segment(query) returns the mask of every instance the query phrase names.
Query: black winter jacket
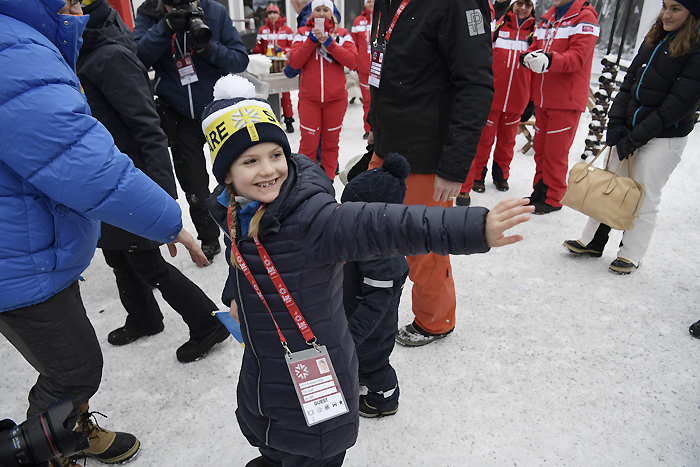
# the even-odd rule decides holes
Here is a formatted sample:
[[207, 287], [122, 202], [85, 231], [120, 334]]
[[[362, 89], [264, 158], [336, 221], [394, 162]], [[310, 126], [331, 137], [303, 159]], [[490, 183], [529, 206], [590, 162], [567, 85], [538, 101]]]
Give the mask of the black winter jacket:
[[[486, 208], [453, 208], [355, 203], [337, 204], [331, 181], [311, 159], [302, 155], [292, 155], [289, 161], [289, 174], [276, 200], [269, 205], [260, 222], [259, 237], [319, 343], [327, 346], [349, 408], [349, 413], [310, 427], [306, 425], [284, 358], [284, 350], [268, 312], [239, 268], [231, 267], [222, 298], [227, 306], [233, 299], [237, 303], [245, 347], [237, 391], [238, 401], [237, 417], [266, 445], [279, 450], [315, 458], [330, 457], [351, 447], [356, 441], [359, 423], [358, 408], [358, 368], [353, 341], [348, 328], [342, 304], [343, 262], [375, 259], [379, 257], [423, 254], [433, 251], [439, 254], [469, 254], [489, 251], [484, 234]], [[275, 289], [262, 263], [253, 240], [247, 235], [237, 239], [237, 246], [261, 289], [292, 352], [309, 348]], [[211, 213], [227, 235], [226, 210], [213, 196], [206, 201]], [[230, 240], [227, 236], [227, 259], [230, 258]]]
[[[451, 181], [464, 182], [475, 154], [483, 127], [487, 119], [493, 96], [492, 45], [490, 29], [491, 14], [488, 0], [442, 0], [439, 7], [427, 0], [412, 0], [398, 19], [387, 46], [379, 89], [371, 85], [371, 106], [368, 119], [373, 131], [376, 154], [383, 159], [389, 152], [397, 152], [407, 159], [413, 173], [432, 173]], [[382, 45], [387, 30], [399, 5], [400, 0], [377, 0], [374, 7], [371, 41]]]
[[[86, 8], [86, 13], [90, 15], [77, 63], [77, 73], [94, 117], [106, 127], [112, 136], [117, 147], [131, 158], [135, 166], [146, 174], [175, 199], [177, 194], [166, 138], [160, 126], [160, 122], [154, 103], [147, 72], [136, 55], [136, 47], [129, 29], [123, 22], [115, 10], [111, 9], [105, 0], [99, 0]], [[117, 250], [150, 249], [157, 248], [160, 244], [102, 222], [102, 233], [97, 247]]]
[[695, 113], [700, 102], [700, 43], [696, 43], [689, 53], [677, 58], [670, 58], [669, 43], [674, 37], [670, 34], [655, 47], [643, 43], [628, 70], [620, 90], [616, 96], [609, 112], [609, 131], [623, 125], [631, 131], [630, 139], [634, 147], [640, 147], [654, 138], [686, 137], [693, 129]]

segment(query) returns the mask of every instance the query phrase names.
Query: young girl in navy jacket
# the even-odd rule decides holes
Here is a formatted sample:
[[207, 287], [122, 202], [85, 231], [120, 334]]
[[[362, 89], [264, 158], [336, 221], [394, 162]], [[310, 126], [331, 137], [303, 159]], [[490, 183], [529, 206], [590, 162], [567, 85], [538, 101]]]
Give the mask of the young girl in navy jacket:
[[[207, 200], [210, 211], [225, 233], [230, 268], [222, 299], [240, 323], [245, 347], [237, 393], [237, 418], [242, 431], [251, 444], [259, 448], [262, 456], [251, 461], [248, 466], [285, 465], [340, 466], [346, 450], [356, 442], [359, 425], [358, 365], [354, 345], [343, 311], [343, 263], [400, 255], [480, 253], [521, 240], [521, 235], [504, 236], [504, 231], [527, 220], [532, 208], [524, 205], [526, 200], [501, 201], [491, 212], [484, 208], [431, 208], [393, 204], [348, 202], [341, 205], [335, 199], [332, 181], [306, 156], [292, 154], [285, 134], [266, 100], [256, 99], [253, 85], [239, 76], [223, 77], [214, 89], [215, 101], [205, 109], [202, 126], [210, 147], [215, 179], [226, 188], [218, 195]], [[333, 397], [343, 395], [345, 411], [320, 404], [308, 414], [293, 380], [306, 377], [303, 367], [295, 374], [288, 362], [311, 349], [311, 353], [325, 349], [330, 363], [318, 364], [319, 371], [327, 372]], [[316, 411], [338, 410], [319, 424], [313, 421]]]

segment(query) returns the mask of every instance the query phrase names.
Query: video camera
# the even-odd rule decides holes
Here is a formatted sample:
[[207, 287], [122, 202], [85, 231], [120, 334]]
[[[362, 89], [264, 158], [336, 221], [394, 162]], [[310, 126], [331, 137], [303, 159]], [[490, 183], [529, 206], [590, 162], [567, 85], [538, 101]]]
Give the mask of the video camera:
[[187, 22], [187, 30], [194, 39], [199, 42], [205, 43], [211, 40], [212, 34], [211, 30], [204, 22], [204, 12], [199, 6], [195, 5], [194, 0], [165, 0], [165, 3], [174, 7], [174, 10], [177, 10], [183, 13]]
[[60, 455], [67, 457], [88, 448], [89, 443], [85, 434], [70, 431], [62, 426], [73, 408], [70, 398], [67, 397], [50, 405], [47, 411], [29, 419], [18, 426], [11, 420], [7, 419], [0, 421], [0, 466], [5, 467], [47, 466], [56, 465], [49, 462]]

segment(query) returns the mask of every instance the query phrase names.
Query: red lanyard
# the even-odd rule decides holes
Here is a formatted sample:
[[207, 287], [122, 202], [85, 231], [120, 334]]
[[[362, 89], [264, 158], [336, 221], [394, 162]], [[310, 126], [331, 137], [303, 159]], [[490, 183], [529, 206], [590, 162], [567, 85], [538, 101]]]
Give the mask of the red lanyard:
[[[278, 273], [268, 254], [257, 238], [257, 236], [253, 236], [257, 249], [269, 276], [293, 319], [306, 341], [310, 345], [315, 345], [315, 337]], [[289, 352], [285, 339], [271, 311], [271, 310], [253, 276], [246, 264], [240, 252], [235, 244], [235, 240], [232, 240], [231, 245], [237, 263], [267, 309], [274, 323], [283, 346]], [[230, 229], [232, 220], [231, 206], [229, 206], [227, 214], [227, 219]]]
[[[395, 14], [385, 35], [384, 40], [385, 43], [388, 42], [395, 26], [400, 16], [410, 1], [411, 0], [403, 0], [399, 6]], [[381, 21], [381, 11], [379, 14], [377, 32], [377, 36], [374, 38], [377, 39], [378, 38]]]
[[550, 38], [547, 34], [551, 24], [548, 20], [547, 26], [545, 30], [543, 41], [543, 46], [542, 51], [546, 53], [551, 52], [551, 47], [558, 31], [558, 30], [562, 23], [562, 19], [556, 21], [554, 24], [556, 26]]

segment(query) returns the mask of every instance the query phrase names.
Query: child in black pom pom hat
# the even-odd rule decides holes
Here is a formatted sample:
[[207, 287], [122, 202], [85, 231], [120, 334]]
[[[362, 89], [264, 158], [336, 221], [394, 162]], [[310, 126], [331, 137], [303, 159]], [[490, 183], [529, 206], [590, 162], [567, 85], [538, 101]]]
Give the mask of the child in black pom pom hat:
[[[409, 268], [404, 255], [363, 261], [349, 261], [344, 265], [343, 300], [349, 328], [355, 343], [359, 366], [359, 379], [361, 386], [367, 387], [367, 394], [360, 395], [359, 414], [368, 418], [392, 415], [398, 411], [399, 387], [395, 370], [390, 364], [389, 358], [393, 350], [398, 323], [398, 308], [404, 283], [408, 275]], [[402, 204], [406, 193], [405, 179], [411, 169], [405, 158], [395, 153], [391, 153], [384, 159], [382, 167], [361, 173], [349, 182], [342, 193], [341, 201], [378, 202]]]
[[242, 433], [262, 454], [247, 466], [341, 466], [347, 449], [356, 443], [359, 426], [359, 397], [358, 366], [354, 344], [343, 309], [343, 262], [434, 252], [445, 255], [479, 253], [523, 239], [519, 235], [504, 237], [505, 230], [527, 220], [532, 207], [524, 206], [525, 200], [506, 200], [489, 212], [484, 208], [446, 208], [379, 203], [349, 202], [338, 205], [330, 178], [308, 157], [290, 153], [287, 137], [265, 100], [255, 98], [254, 86], [242, 78], [230, 75], [221, 79], [214, 88], [215, 101], [205, 108], [202, 125], [210, 147], [214, 176], [226, 188], [208, 199], [209, 211], [226, 234], [227, 256], [231, 265], [222, 298], [240, 324], [245, 347], [238, 383], [236, 416]]

